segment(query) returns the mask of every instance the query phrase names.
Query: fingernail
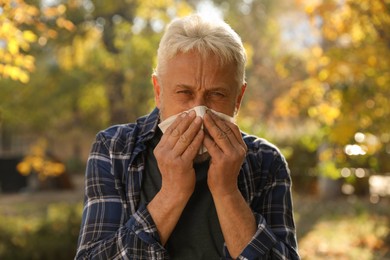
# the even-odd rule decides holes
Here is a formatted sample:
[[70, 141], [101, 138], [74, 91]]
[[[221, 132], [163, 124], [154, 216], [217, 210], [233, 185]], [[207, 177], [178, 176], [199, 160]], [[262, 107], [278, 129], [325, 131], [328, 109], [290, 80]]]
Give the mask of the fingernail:
[[215, 115], [212, 111], [208, 110], [206, 112], [209, 116], [214, 117]]
[[197, 114], [196, 113], [194, 110], [190, 110], [192, 111], [189, 111], [189, 114], [191, 117]]
[[186, 117], [187, 113], [188, 112], [184, 112], [180, 115], [182, 118]]

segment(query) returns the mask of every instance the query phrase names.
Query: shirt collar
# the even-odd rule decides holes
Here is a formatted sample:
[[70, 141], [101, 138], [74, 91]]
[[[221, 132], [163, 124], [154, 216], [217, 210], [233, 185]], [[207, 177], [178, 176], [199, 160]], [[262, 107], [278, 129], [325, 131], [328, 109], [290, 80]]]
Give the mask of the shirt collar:
[[152, 139], [156, 132], [160, 118], [159, 108], [158, 110], [157, 106], [150, 114], [137, 120], [137, 124], [139, 125], [140, 129], [140, 140], [145, 141]]

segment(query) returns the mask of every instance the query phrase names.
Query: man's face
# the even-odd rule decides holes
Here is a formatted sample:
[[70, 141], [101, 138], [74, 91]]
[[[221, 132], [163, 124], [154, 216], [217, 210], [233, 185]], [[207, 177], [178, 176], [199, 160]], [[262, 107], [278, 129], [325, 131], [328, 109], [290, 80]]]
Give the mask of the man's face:
[[239, 109], [240, 103], [245, 90], [246, 84], [243, 85], [235, 79], [236, 73], [236, 65], [230, 64], [220, 66], [217, 59], [214, 55], [210, 55], [206, 59], [202, 59], [198, 52], [180, 53], [176, 56], [168, 61], [162, 74], [158, 78], [154, 77], [153, 80], [156, 105], [160, 110], [162, 120], [179, 113], [190, 109], [196, 106], [204, 105], [216, 111], [226, 114], [230, 116], [234, 116], [234, 112]]

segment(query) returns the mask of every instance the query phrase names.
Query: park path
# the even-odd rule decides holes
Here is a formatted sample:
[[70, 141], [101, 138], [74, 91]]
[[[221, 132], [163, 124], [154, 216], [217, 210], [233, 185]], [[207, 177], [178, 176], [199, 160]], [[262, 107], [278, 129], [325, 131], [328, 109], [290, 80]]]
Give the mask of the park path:
[[18, 204], [22, 204], [30, 202], [50, 203], [57, 202], [77, 203], [83, 201], [84, 191], [84, 175], [80, 174], [80, 175], [72, 175], [72, 182], [75, 188], [68, 190], [48, 190], [33, 192], [6, 193], [0, 193], [0, 208], [3, 206], [8, 206]]

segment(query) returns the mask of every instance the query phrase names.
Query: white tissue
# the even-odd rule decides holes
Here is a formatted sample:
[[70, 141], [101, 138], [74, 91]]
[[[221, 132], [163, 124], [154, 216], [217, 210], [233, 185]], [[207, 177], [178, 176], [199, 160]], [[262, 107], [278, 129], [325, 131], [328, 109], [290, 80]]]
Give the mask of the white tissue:
[[[199, 116], [203, 118], [207, 110], [211, 110], [214, 114], [227, 121], [234, 122], [234, 118], [222, 113], [213, 110], [205, 106], [197, 106], [193, 108], [186, 111], [187, 113], [193, 110], [195, 111], [197, 116]], [[162, 132], [164, 133], [166, 130], [175, 120], [181, 113], [171, 116], [163, 121], [158, 125]], [[202, 145], [201, 146], [198, 153], [199, 154], [203, 154], [207, 152], [206, 146]]]

